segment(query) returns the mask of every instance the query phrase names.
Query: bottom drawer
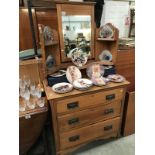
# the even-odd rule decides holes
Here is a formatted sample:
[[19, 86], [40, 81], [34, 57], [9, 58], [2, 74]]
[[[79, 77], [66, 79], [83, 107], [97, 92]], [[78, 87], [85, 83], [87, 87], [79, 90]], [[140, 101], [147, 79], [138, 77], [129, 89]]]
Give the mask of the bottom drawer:
[[116, 118], [101, 122], [85, 127], [83, 127], [79, 129], [70, 131], [70, 132], [63, 133], [61, 134], [60, 132], [60, 149], [63, 149], [77, 145], [92, 139], [95, 138], [102, 136], [105, 136], [111, 133], [118, 132], [119, 128], [120, 121], [120, 117], [116, 117]]

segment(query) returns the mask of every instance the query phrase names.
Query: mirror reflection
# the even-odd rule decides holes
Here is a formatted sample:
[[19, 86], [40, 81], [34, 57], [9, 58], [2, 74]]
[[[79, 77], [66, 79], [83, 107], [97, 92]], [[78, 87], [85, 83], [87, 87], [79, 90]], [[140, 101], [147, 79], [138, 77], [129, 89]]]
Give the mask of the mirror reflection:
[[79, 15], [81, 16], [69, 16], [63, 15], [62, 18], [63, 37], [64, 39], [64, 51], [66, 56], [68, 55], [71, 50], [78, 47], [79, 48], [80, 48], [89, 55], [90, 55], [91, 47], [90, 49], [91, 37], [91, 17], [89, 16]]

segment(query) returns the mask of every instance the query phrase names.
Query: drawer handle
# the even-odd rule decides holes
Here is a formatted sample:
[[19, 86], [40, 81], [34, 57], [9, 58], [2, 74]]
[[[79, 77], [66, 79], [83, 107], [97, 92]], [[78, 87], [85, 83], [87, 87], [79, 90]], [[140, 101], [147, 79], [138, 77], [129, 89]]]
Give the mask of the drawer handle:
[[79, 106], [78, 102], [71, 102], [73, 103], [68, 103], [67, 105], [67, 109], [73, 109], [78, 107]]
[[114, 113], [114, 109], [112, 108], [108, 109], [107, 108], [104, 112], [105, 115], [112, 113]]
[[79, 118], [74, 118], [69, 120], [68, 119], [68, 124], [71, 125], [77, 123], [79, 123]]
[[72, 142], [76, 141], [80, 139], [80, 136], [79, 135], [75, 135], [77, 136], [69, 137], [69, 141]]
[[111, 94], [106, 96], [106, 100], [111, 100], [115, 99], [115, 94]]
[[104, 131], [107, 131], [112, 129], [114, 127], [111, 125], [104, 127]]

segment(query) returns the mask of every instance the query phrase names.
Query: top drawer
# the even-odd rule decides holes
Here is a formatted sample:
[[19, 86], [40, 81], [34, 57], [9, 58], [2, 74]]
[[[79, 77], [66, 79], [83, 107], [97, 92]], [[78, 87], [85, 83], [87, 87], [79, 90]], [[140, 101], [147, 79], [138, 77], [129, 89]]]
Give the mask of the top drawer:
[[123, 88], [118, 88], [120, 89], [116, 89], [105, 91], [101, 91], [97, 93], [88, 94], [80, 96], [68, 98], [66, 99], [55, 101], [55, 102], [57, 109], [57, 113], [60, 114], [64, 113], [68, 113], [82, 109], [83, 109], [90, 106], [102, 104], [106, 104], [111, 102], [112, 101], [121, 100], [123, 96]]

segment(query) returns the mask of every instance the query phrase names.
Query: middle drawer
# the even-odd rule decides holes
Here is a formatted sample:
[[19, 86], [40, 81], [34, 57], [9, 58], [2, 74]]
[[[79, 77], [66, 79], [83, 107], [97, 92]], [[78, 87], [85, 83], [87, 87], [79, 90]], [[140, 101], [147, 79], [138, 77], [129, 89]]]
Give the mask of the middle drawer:
[[62, 132], [66, 131], [70, 129], [80, 127], [84, 125], [92, 123], [99, 120], [105, 120], [110, 118], [119, 116], [120, 114], [121, 105], [121, 101], [115, 101], [103, 106], [98, 106], [98, 107], [85, 110], [79, 111], [80, 112], [76, 112], [69, 114], [67, 114], [62, 116], [58, 116], [58, 121], [59, 131]]

